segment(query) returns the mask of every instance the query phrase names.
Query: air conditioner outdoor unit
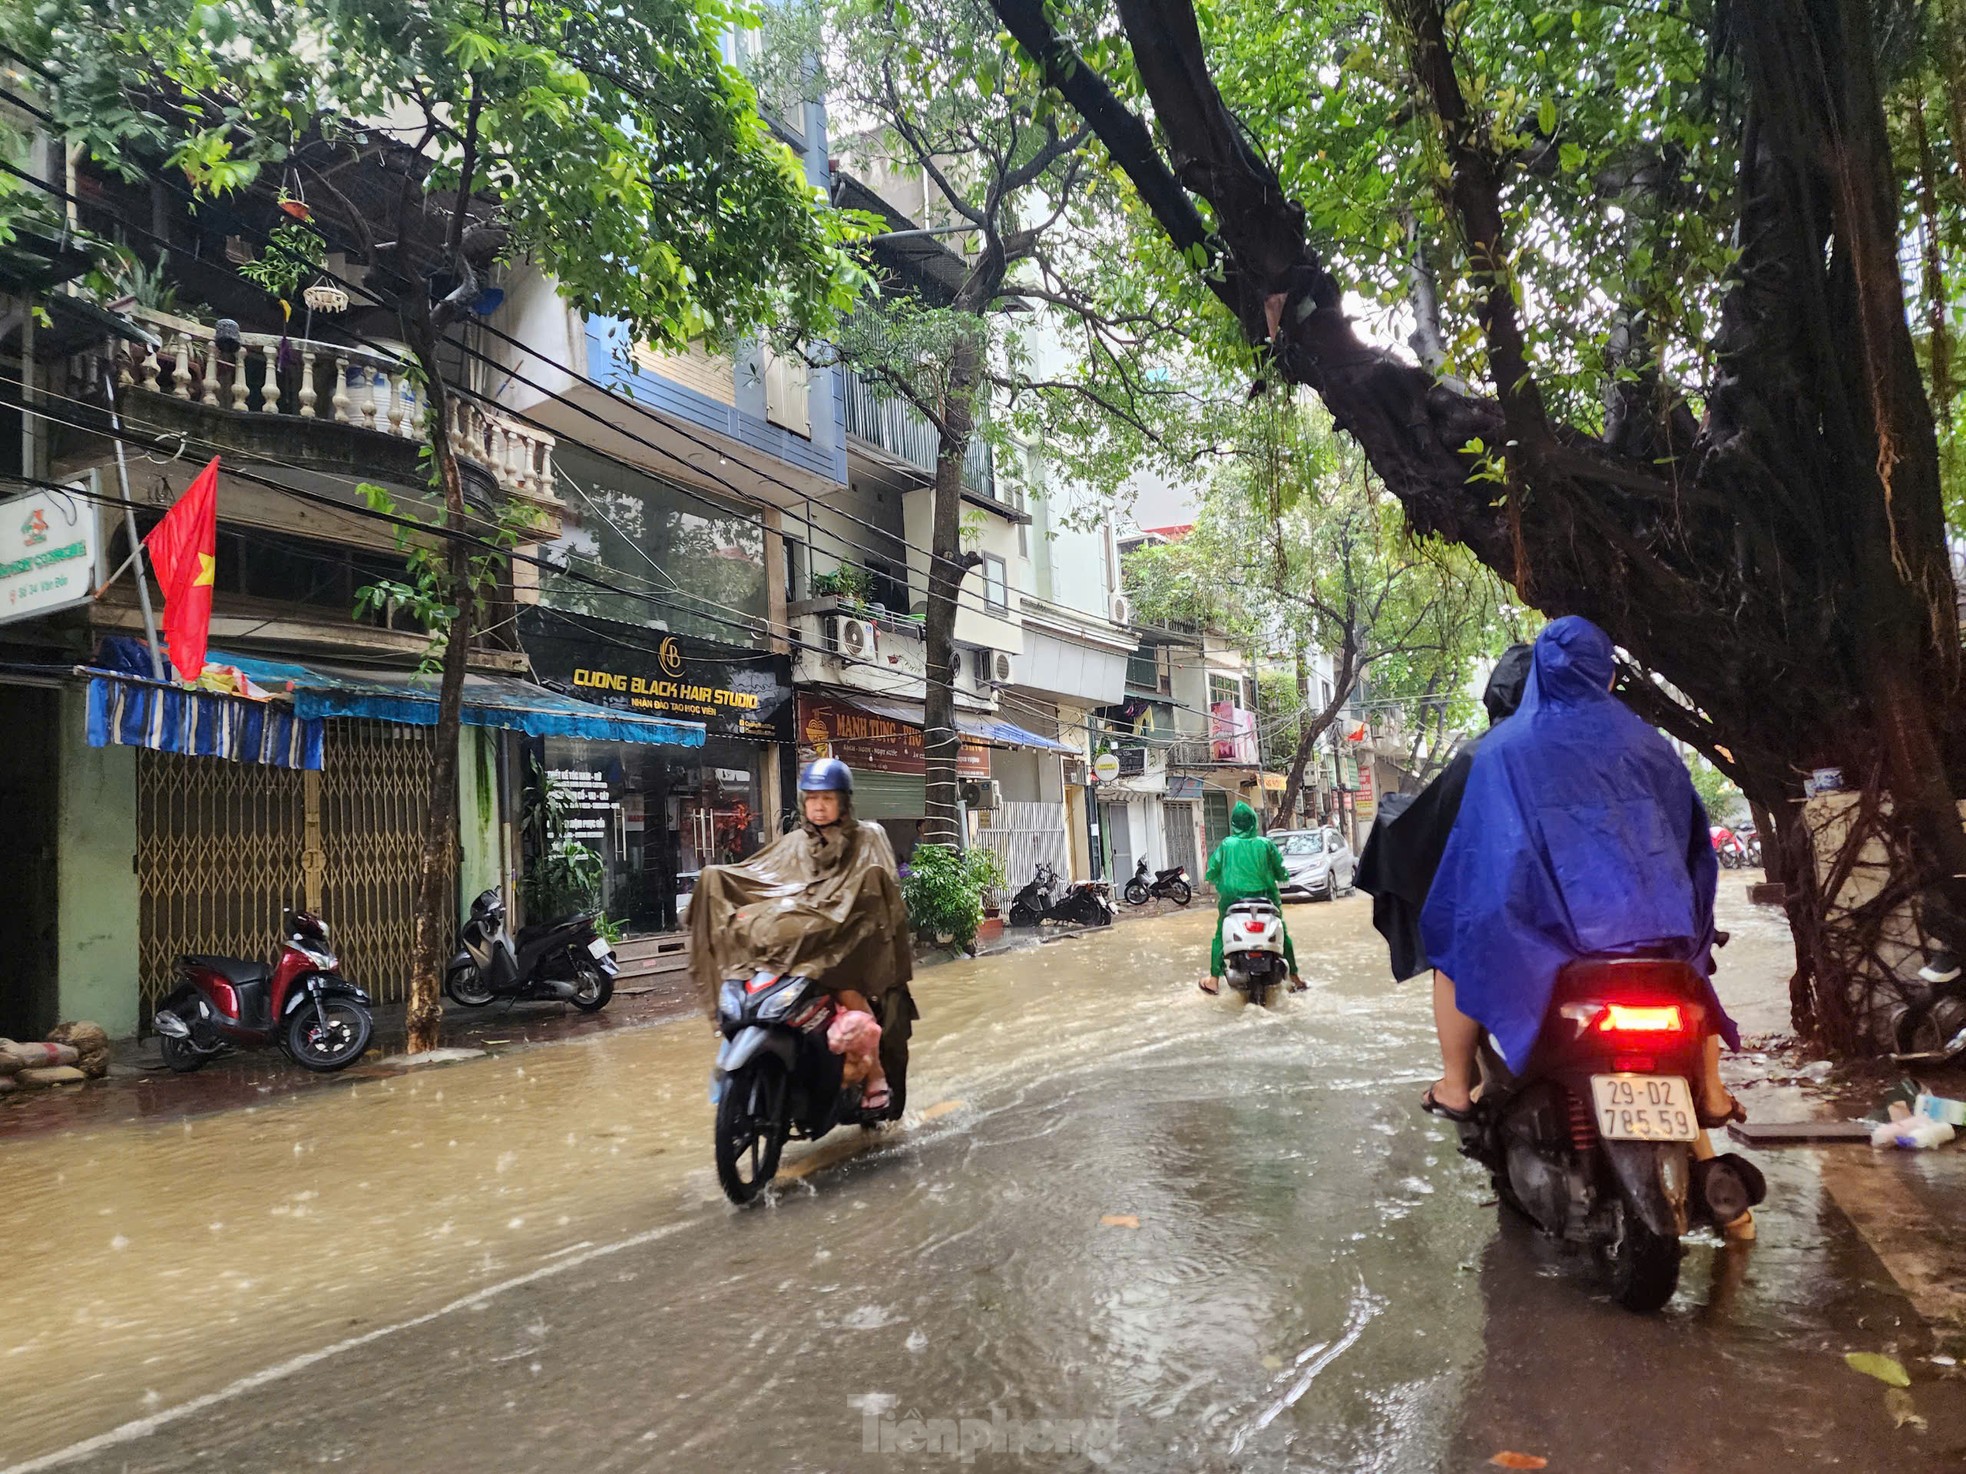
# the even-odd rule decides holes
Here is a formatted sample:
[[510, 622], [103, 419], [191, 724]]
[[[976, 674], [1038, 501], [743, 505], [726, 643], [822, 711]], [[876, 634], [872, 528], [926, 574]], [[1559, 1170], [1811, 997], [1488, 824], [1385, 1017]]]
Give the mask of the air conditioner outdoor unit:
[[964, 806], [973, 811], [997, 810], [1002, 804], [1000, 783], [994, 779], [964, 781], [961, 789]]
[[1066, 757], [1062, 764], [1062, 781], [1068, 785], [1085, 786], [1088, 781], [1088, 761], [1082, 757]]
[[1110, 604], [1110, 617], [1113, 623], [1129, 626], [1133, 621], [1134, 611], [1131, 599], [1125, 594], [1117, 593], [1112, 596]]
[[987, 663], [988, 680], [991, 684], [998, 685], [1011, 684], [1014, 679], [1014, 661], [1010, 653], [1001, 651], [981, 651], [979, 653]]
[[956, 647], [951, 653], [953, 685], [957, 690], [974, 694], [981, 694], [986, 684], [983, 674], [987, 659], [987, 652]]
[[871, 655], [873, 648], [873, 629], [866, 621], [838, 615], [827, 615], [826, 620], [826, 646], [831, 651], [851, 659], [863, 659]]

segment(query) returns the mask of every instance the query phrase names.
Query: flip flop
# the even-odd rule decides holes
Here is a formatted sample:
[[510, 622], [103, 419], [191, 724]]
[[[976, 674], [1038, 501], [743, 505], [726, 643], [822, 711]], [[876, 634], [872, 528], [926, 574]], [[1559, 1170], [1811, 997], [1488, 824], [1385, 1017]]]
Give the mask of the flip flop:
[[1221, 986], [1218, 982], [1213, 986], [1209, 986], [1213, 979], [1204, 979], [1197, 983], [1198, 989], [1208, 996], [1215, 997], [1220, 997]]
[[1440, 1102], [1435, 1098], [1433, 1086], [1429, 1085], [1421, 1103], [1421, 1109], [1425, 1112], [1458, 1124], [1470, 1122], [1473, 1118], [1473, 1110], [1450, 1107]]
[[884, 1082], [864, 1092], [860, 1102], [860, 1108], [863, 1113], [878, 1113], [886, 1110], [891, 1103], [891, 1090], [888, 1084]]

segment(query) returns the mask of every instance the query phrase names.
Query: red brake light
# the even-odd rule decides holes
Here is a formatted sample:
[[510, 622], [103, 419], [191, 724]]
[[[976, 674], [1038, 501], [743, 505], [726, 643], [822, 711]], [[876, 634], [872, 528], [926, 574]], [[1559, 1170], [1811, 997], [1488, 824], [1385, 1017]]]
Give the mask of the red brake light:
[[1623, 1033], [1685, 1033], [1687, 1028], [1683, 1009], [1678, 1005], [1640, 1006], [1612, 1003], [1606, 1006], [1594, 1025], [1597, 1032], [1606, 1034]]
[[214, 1001], [223, 1015], [236, 1022], [240, 1017], [240, 1006], [236, 990], [229, 982], [213, 978], [210, 983]]
[[1264, 923], [1254, 920], [1245, 923], [1245, 930], [1250, 935], [1261, 935], [1265, 929]]
[[779, 975], [759, 974], [746, 981], [744, 986], [746, 994], [755, 994], [772, 986], [779, 981]]

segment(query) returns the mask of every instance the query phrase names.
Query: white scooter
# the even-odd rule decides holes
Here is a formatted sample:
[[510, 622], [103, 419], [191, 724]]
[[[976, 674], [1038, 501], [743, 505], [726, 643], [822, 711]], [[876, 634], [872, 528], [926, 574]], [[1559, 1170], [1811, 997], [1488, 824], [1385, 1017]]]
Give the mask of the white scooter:
[[1283, 948], [1283, 919], [1278, 909], [1265, 900], [1245, 900], [1231, 904], [1220, 922], [1223, 963], [1228, 984], [1243, 994], [1251, 1004], [1266, 1005], [1273, 991], [1283, 987], [1288, 971]]

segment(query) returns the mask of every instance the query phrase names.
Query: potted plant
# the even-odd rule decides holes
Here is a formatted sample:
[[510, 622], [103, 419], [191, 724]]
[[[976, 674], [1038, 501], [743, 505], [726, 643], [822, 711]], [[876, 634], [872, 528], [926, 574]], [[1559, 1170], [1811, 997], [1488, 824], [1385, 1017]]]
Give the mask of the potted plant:
[[962, 852], [940, 845], [921, 845], [913, 852], [901, 885], [912, 929], [921, 939], [974, 954], [976, 940], [983, 921], [983, 896], [1005, 884], [1003, 861], [993, 852], [978, 848]]

